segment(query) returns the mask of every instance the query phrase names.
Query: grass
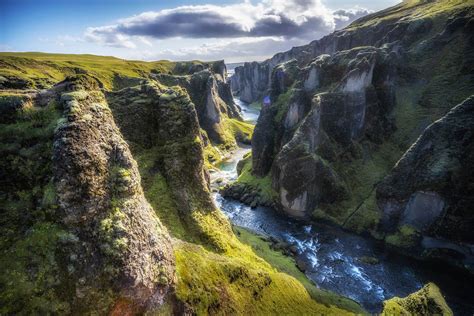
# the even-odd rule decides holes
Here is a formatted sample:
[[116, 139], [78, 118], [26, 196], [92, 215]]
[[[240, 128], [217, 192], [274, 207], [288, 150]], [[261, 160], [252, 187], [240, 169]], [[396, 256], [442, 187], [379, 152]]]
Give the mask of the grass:
[[217, 314], [221, 315], [234, 314], [268, 315], [273, 314], [298, 315], [323, 314], [343, 315], [351, 313], [333, 306], [327, 306], [313, 300], [303, 285], [294, 278], [286, 274], [278, 272], [265, 262], [253, 254], [250, 247], [241, 245], [225, 254], [220, 254], [206, 250], [204, 247], [178, 241], [175, 246], [178, 282], [176, 292], [178, 298], [193, 307], [193, 311], [198, 315]]
[[364, 27], [369, 27], [381, 22], [386, 21], [398, 20], [398, 19], [402, 18], [414, 20], [415, 19], [429, 18], [441, 14], [445, 14], [451, 11], [462, 9], [473, 5], [472, 0], [453, 0], [435, 1], [413, 0], [406, 0], [395, 6], [366, 16], [357, 20], [348, 26], [348, 30]]
[[36, 87], [39, 83], [46, 86], [59, 81], [64, 80], [67, 76], [74, 75], [78, 73], [86, 73], [100, 81], [106, 89], [121, 88], [120, 84], [113, 82], [118, 78], [140, 78], [147, 77], [152, 71], [157, 72], [167, 72], [172, 70], [173, 63], [166, 61], [151, 62], [135, 61], [130, 61], [108, 56], [83, 55], [61, 54], [31, 53], [6, 53], [0, 53], [0, 63], [2, 66], [0, 72], [0, 76], [12, 76], [22, 78], [31, 82], [32, 87]]
[[[115, 90], [138, 84], [140, 79], [147, 78], [151, 78], [153, 73], [160, 73], [187, 74], [192, 65], [203, 64], [202, 62], [194, 61], [177, 63], [164, 60], [151, 62], [126, 60], [110, 56], [99, 56], [87, 54], [57, 54], [33, 52], [20, 53], [18, 52], [0, 52], [0, 77], [13, 77], [22, 79], [26, 81], [29, 88], [45, 88], [65, 79], [68, 76], [85, 73], [101, 82], [105, 89], [110, 90]], [[204, 64], [211, 64], [211, 62]]]
[[241, 184], [253, 188], [254, 191], [258, 192], [261, 201], [269, 202], [269, 204], [277, 198], [277, 194], [272, 187], [271, 178], [270, 174], [262, 178], [254, 176], [252, 173], [252, 157], [249, 153], [244, 159], [242, 170], [235, 184]]
[[244, 143], [250, 143], [253, 134], [254, 126], [255, 125], [235, 119], [230, 118], [226, 119], [226, 126], [227, 124], [226, 130], [230, 131], [235, 139], [239, 142]]
[[161, 221], [167, 228], [171, 236], [187, 240], [186, 237], [187, 233], [184, 223], [179, 215], [177, 206], [173, 198], [172, 193], [163, 175], [155, 170], [155, 159], [156, 155], [155, 148], [151, 148], [153, 149], [141, 151], [136, 157], [142, 179], [142, 185], [146, 198], [153, 208]]

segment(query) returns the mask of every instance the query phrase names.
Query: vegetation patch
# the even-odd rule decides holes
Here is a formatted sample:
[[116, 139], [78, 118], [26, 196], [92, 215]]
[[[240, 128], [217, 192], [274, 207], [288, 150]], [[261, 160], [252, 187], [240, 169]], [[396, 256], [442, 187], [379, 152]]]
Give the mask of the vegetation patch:
[[232, 119], [228, 118], [230, 119], [226, 119], [226, 130], [229, 130], [232, 134], [236, 141], [242, 143], [246, 144], [250, 144], [253, 133], [254, 127], [254, 125], [246, 122], [241, 121], [237, 119]]
[[178, 242], [175, 247], [178, 281], [176, 293], [179, 299], [185, 302], [197, 315], [220, 314], [245, 314], [258, 315], [281, 314], [289, 315], [322, 314], [344, 315], [351, 313], [333, 306], [326, 306], [313, 300], [302, 284], [292, 277], [286, 274], [278, 272], [251, 252], [250, 247], [241, 245], [238, 249], [242, 251], [239, 255], [218, 254], [207, 250], [201, 246]]
[[429, 283], [420, 290], [404, 298], [395, 297], [384, 302], [384, 307], [382, 315], [443, 315], [453, 315], [452, 311], [446, 303], [446, 302], [438, 287], [433, 283]]
[[148, 150], [144, 150], [135, 156], [137, 160], [142, 180], [142, 185], [144, 192], [146, 198], [153, 208], [161, 222], [165, 225], [172, 236], [186, 240], [187, 233], [183, 222], [179, 214], [178, 209], [166, 180], [156, 168], [156, 147]]
[[420, 236], [417, 230], [411, 226], [407, 225], [403, 225], [398, 228], [398, 231], [394, 234], [389, 235], [385, 238], [385, 242], [389, 245], [394, 246], [398, 248], [409, 248], [415, 246], [419, 240]]
[[[264, 204], [271, 204], [277, 197], [277, 193], [275, 191], [272, 187], [271, 179], [270, 174], [262, 178], [254, 176], [252, 173], [252, 161], [250, 154], [244, 158], [243, 162], [239, 163], [241, 170], [240, 175], [234, 185], [243, 185], [249, 187], [251, 187], [253, 191], [257, 192], [260, 198], [260, 201]], [[263, 202], [268, 202], [264, 203]]]
[[0, 207], [3, 211], [0, 221], [0, 264], [2, 271], [0, 278], [0, 302], [0, 314], [62, 314], [70, 312], [68, 304], [57, 290], [61, 283], [64, 273], [58, 260], [59, 241], [67, 234], [56, 221], [57, 204], [55, 191], [51, 179], [52, 174], [51, 163], [53, 133], [60, 115], [56, 103], [52, 102], [43, 108], [31, 106], [17, 108], [7, 124], [0, 124], [0, 154], [2, 158], [0, 164], [1, 173], [5, 176], [0, 179]]

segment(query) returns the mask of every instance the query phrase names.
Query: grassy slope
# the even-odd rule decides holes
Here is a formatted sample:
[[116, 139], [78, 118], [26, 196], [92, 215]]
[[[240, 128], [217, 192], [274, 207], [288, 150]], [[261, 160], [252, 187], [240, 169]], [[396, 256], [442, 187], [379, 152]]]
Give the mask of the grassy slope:
[[17, 77], [37, 83], [42, 83], [46, 86], [64, 79], [69, 75], [73, 75], [81, 72], [85, 72], [102, 82], [105, 88], [110, 90], [121, 87], [120, 78], [144, 78], [148, 77], [151, 71], [166, 72], [173, 70], [174, 63], [166, 61], [151, 62], [135, 61], [130, 61], [108, 56], [82, 55], [55, 54], [35, 53], [0, 53], [0, 76], [12, 76]]
[[439, 14], [443, 14], [449, 11], [461, 9], [470, 6], [474, 4], [474, 0], [448, 0], [438, 1], [416, 0], [404, 0], [402, 3], [366, 16], [359, 19], [350, 24], [346, 29], [350, 30], [361, 27], [366, 27], [375, 25], [378, 23], [385, 21], [397, 20], [401, 18], [416, 19], [430, 17]]
[[[203, 225], [208, 227], [215, 238], [220, 240], [224, 249], [220, 251], [214, 251], [198, 245], [179, 241], [175, 242], [175, 251], [177, 262], [177, 273], [178, 277], [177, 292], [178, 298], [190, 305], [199, 315], [212, 314], [242, 314], [261, 315], [278, 314], [293, 315], [326, 314], [342, 315], [350, 313], [345, 308], [357, 313], [362, 310], [355, 304], [348, 304], [349, 301], [331, 294], [316, 296], [317, 300], [313, 299], [304, 284], [294, 277], [286, 273], [282, 273], [279, 267], [275, 267], [276, 261], [272, 262], [273, 266], [263, 259], [264, 253], [259, 253], [261, 257], [257, 256], [252, 248], [240, 242], [233, 234], [228, 232], [213, 217], [207, 216], [201, 218]], [[286, 260], [274, 254], [266, 252], [265, 257], [269, 262], [272, 257], [282, 263]], [[249, 239], [259, 238], [248, 235], [245, 241], [252, 243]], [[345, 309], [337, 308], [335, 304], [339, 305]]]
[[244, 228], [238, 227], [234, 227], [234, 230], [239, 240], [243, 243], [252, 247], [253, 251], [259, 256], [269, 263], [280, 272], [285, 273], [295, 278], [302, 283], [312, 298], [321, 303], [328, 305], [335, 305], [348, 310], [361, 314], [366, 312], [355, 302], [328, 291], [322, 290], [318, 288], [307, 278], [305, 274], [298, 269], [294, 260], [294, 259], [278, 251], [271, 248], [271, 244], [267, 239], [252, 232]]
[[101, 82], [107, 90], [119, 89], [125, 86], [138, 83], [138, 79], [145, 78], [149, 78], [151, 73], [171, 73], [180, 75], [185, 74], [189, 66], [202, 63], [198, 61], [180, 62], [173, 62], [164, 60], [151, 62], [127, 60], [109, 56], [101, 56], [86, 54], [57, 54], [34, 52], [0, 52], [0, 77], [15, 77], [23, 79], [31, 83], [31, 88], [42, 87], [48, 87], [64, 79], [68, 76], [80, 73], [87, 73]]

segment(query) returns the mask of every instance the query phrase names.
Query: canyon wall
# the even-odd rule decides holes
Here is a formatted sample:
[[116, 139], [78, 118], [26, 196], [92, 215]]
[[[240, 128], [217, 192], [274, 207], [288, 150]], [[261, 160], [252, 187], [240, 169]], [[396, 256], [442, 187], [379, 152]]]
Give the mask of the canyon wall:
[[[461, 1], [411, 1], [357, 20], [348, 27], [309, 44], [277, 55], [261, 63], [248, 63], [237, 69], [230, 82], [234, 92], [247, 102], [260, 101], [265, 95], [271, 102], [264, 102], [252, 140], [252, 158], [246, 160], [252, 175], [223, 190], [225, 194], [252, 204], [270, 205], [291, 216], [332, 223], [360, 233], [367, 233], [415, 256], [441, 258], [472, 271], [472, 237], [462, 227], [472, 226], [470, 186], [464, 184], [473, 181], [468, 161], [472, 155], [472, 125], [470, 121], [470, 100], [461, 103], [474, 93], [473, 61], [474, 57], [474, 13], [472, 3]], [[267, 194], [266, 179], [270, 180], [272, 194]], [[461, 225], [458, 234], [454, 234], [450, 227]], [[452, 125], [463, 126], [456, 130]], [[404, 244], [405, 239], [414, 243]]]

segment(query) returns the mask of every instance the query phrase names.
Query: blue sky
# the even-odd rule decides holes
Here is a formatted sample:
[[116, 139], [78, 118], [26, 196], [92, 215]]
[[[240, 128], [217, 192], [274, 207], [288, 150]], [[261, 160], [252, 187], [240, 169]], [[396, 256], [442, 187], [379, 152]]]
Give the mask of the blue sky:
[[103, 55], [112, 55], [124, 58], [149, 60], [166, 59], [180, 60], [191, 59], [201, 59], [205, 60], [224, 59], [229, 62], [256, 60], [261, 60], [283, 50], [309, 42], [342, 27], [358, 17], [396, 4], [400, 0], [382, 0], [378, 1], [360, 0], [198, 0], [163, 1], [137, 0], [69, 1], [0, 0], [0, 51], [35, 51], [69, 53], [87, 53]]

